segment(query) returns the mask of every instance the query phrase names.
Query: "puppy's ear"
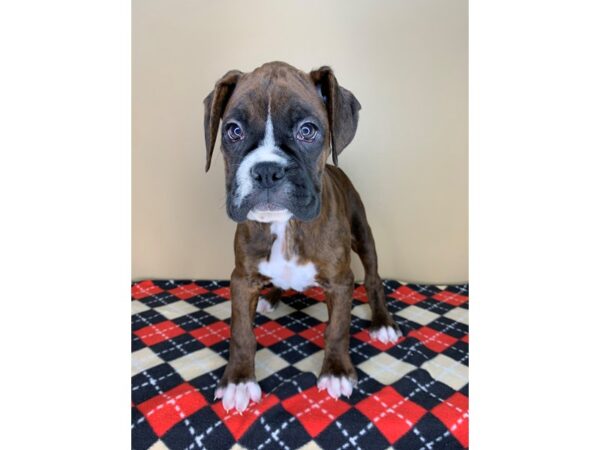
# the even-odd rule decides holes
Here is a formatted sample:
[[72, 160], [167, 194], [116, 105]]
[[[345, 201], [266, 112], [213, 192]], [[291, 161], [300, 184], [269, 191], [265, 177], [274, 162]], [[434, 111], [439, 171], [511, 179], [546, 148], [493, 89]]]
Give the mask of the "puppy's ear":
[[219, 124], [228, 101], [231, 96], [240, 77], [243, 73], [236, 70], [231, 70], [224, 75], [215, 85], [214, 90], [205, 98], [204, 103], [205, 110], [204, 119], [204, 125], [206, 149], [206, 162], [205, 171], [207, 172], [210, 168], [213, 151], [218, 132]]
[[326, 104], [330, 129], [331, 138], [332, 156], [334, 164], [338, 166], [337, 157], [342, 151], [353, 139], [358, 125], [358, 113], [361, 108], [361, 105], [351, 92], [339, 85], [330, 67], [324, 66], [316, 70], [310, 72], [310, 76], [320, 93]]

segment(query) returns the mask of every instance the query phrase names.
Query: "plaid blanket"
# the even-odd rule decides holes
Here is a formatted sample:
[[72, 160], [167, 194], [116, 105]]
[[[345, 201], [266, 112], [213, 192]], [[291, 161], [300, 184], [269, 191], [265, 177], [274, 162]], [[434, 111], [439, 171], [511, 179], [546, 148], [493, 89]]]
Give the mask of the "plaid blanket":
[[363, 286], [357, 285], [354, 291], [351, 328], [350, 353], [358, 373], [358, 385], [351, 397], [335, 400], [316, 388], [316, 379], [322, 362], [327, 311], [322, 289], [311, 289], [303, 293], [286, 292], [275, 312], [256, 316], [255, 333], [257, 338], [256, 375], [263, 392], [263, 399], [241, 415], [233, 409], [227, 414], [220, 401], [213, 402], [215, 387], [227, 363], [230, 309], [228, 281], [165, 281], [147, 280], [132, 284], [132, 443], [134, 449], [304, 449], [380, 449], [389, 448], [416, 449], [455, 449], [468, 447], [468, 285], [440, 286], [407, 284], [391, 280], [384, 281], [389, 307], [405, 335], [396, 345], [371, 341], [368, 331], [370, 312]]

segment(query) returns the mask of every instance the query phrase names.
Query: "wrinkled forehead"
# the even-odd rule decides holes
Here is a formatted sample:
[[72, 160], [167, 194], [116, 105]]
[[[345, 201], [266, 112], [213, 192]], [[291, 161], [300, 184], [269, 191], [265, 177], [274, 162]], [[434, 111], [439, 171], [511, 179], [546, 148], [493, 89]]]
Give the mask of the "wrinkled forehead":
[[315, 119], [325, 126], [327, 121], [327, 114], [325, 105], [315, 86], [306, 74], [289, 72], [284, 72], [285, 75], [269, 76], [255, 72], [244, 75], [238, 83], [227, 105], [223, 118], [225, 122], [232, 119], [244, 121], [246, 124], [265, 123], [269, 111], [273, 121], [282, 121], [294, 123], [308, 117]]

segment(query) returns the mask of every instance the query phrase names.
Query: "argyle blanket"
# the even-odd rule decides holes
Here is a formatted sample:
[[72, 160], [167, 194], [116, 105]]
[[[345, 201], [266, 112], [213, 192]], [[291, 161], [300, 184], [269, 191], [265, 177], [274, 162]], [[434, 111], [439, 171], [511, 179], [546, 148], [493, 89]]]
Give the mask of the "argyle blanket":
[[262, 401], [241, 414], [224, 410], [220, 401], [213, 402], [214, 391], [227, 363], [230, 313], [228, 281], [158, 281], [146, 280], [132, 284], [132, 445], [134, 449], [296, 449], [460, 449], [468, 447], [468, 285], [441, 286], [408, 284], [390, 280], [384, 281], [389, 307], [405, 336], [395, 345], [371, 341], [368, 331], [370, 312], [363, 286], [357, 285], [354, 291], [351, 328], [350, 353], [358, 373], [358, 384], [351, 397], [334, 400], [315, 386], [323, 355], [327, 310], [322, 289], [311, 289], [303, 293], [286, 292], [275, 312], [256, 316], [255, 333], [257, 338], [256, 375], [263, 392]]

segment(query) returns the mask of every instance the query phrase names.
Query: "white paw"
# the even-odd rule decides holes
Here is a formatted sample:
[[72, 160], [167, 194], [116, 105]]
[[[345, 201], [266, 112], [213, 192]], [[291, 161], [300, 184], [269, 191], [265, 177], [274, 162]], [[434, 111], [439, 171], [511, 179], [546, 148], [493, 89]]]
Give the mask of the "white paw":
[[317, 386], [319, 391], [326, 389], [331, 397], [336, 399], [340, 397], [340, 395], [345, 395], [346, 397], [350, 397], [352, 393], [353, 387], [357, 382], [346, 377], [326, 376], [322, 376], [318, 381]]
[[375, 330], [369, 332], [371, 339], [378, 340], [383, 343], [394, 343], [403, 335], [399, 330], [395, 330], [392, 326], [385, 326]]
[[274, 309], [270, 302], [268, 301], [263, 297], [259, 297], [258, 303], [257, 306], [257, 312], [262, 314], [267, 313], [273, 312], [275, 310]]
[[225, 387], [220, 387], [215, 390], [215, 400], [221, 398], [224, 409], [227, 411], [235, 407], [238, 412], [243, 412], [247, 407], [250, 401], [259, 402], [261, 398], [261, 390], [259, 385], [253, 381], [247, 381], [249, 382], [235, 383], [230, 383]]

